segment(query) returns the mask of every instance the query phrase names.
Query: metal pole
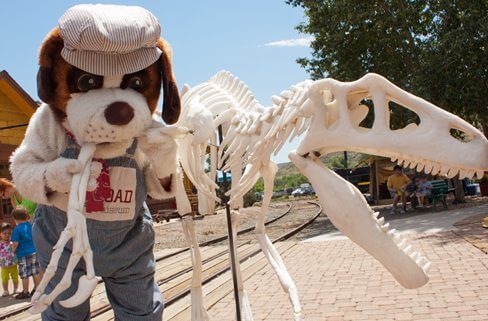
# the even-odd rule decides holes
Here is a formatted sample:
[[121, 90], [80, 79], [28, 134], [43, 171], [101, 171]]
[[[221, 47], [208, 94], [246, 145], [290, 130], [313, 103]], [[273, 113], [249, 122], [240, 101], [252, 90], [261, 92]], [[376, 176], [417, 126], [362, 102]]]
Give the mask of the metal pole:
[[[227, 226], [229, 241], [229, 252], [233, 283], [234, 291], [234, 295], [236, 310], [236, 320], [241, 321], [241, 315], [239, 297], [237, 279], [237, 271], [236, 273], [237, 265], [236, 254], [234, 250], [234, 242], [232, 230], [232, 220], [229, 203], [228, 204], [229, 198], [224, 192], [221, 200], [225, 203], [226, 213]], [[224, 171], [222, 171], [223, 181], [223, 186], [225, 191], [227, 191], [228, 184], [227, 181], [227, 173]], [[219, 144], [221, 144], [223, 140], [222, 127], [218, 125]], [[223, 146], [220, 147], [223, 148]]]

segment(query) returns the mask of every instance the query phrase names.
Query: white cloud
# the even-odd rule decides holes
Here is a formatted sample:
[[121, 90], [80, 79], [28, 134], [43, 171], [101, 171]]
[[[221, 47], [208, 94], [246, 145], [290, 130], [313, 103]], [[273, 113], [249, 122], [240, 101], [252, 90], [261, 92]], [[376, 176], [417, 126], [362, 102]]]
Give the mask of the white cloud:
[[303, 38], [291, 39], [275, 41], [271, 42], [265, 44], [265, 46], [282, 47], [309, 47], [311, 42], [313, 39], [313, 37], [305, 37]]

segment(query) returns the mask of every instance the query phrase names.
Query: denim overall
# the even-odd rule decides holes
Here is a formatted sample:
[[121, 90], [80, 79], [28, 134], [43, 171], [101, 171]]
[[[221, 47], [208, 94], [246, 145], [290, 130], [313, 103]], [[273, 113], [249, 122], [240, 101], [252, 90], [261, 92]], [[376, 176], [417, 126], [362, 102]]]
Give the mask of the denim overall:
[[[101, 276], [104, 281], [107, 295], [115, 314], [115, 320], [126, 321], [162, 321], [163, 304], [161, 292], [154, 281], [155, 263], [153, 252], [154, 235], [151, 216], [145, 202], [147, 194], [142, 171], [137, 166], [134, 156], [137, 145], [136, 139], [123, 156], [105, 160], [109, 167], [111, 191], [111, 197], [104, 202], [104, 206], [111, 202], [105, 212], [98, 212], [87, 214], [87, 226], [90, 243], [92, 249], [96, 275]], [[33, 227], [33, 235], [41, 266], [46, 269], [55, 245], [67, 223], [66, 213], [56, 207], [39, 204], [36, 209]], [[82, 321], [90, 319], [89, 299], [78, 307], [67, 309], [61, 306], [58, 302], [73, 296], [78, 286], [78, 279], [85, 274], [83, 259], [73, 271], [72, 285], [54, 301], [42, 315], [43, 321]], [[71, 252], [71, 240], [64, 249], [57, 271], [45, 290], [47, 294], [59, 283], [65, 271]], [[77, 158], [80, 150], [78, 145], [68, 138], [68, 146], [61, 156], [67, 158]]]

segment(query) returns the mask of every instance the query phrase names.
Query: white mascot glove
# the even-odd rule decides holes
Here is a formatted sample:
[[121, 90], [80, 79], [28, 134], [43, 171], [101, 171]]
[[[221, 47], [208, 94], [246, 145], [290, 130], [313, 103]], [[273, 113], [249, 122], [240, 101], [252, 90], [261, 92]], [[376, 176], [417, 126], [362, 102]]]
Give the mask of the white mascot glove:
[[81, 171], [82, 167], [81, 163], [76, 159], [71, 159], [60, 157], [48, 164], [46, 170], [45, 175], [45, 179], [46, 187], [53, 191], [64, 193], [68, 193], [70, 191], [71, 183], [73, 175]]
[[[73, 176], [73, 175], [81, 171], [81, 163], [76, 159], [71, 159], [60, 157], [49, 164], [46, 168], [45, 177], [46, 186], [51, 190], [63, 193], [69, 193]], [[93, 161], [90, 166], [90, 177], [88, 182], [87, 191], [92, 191], [96, 189], [97, 185], [97, 179], [101, 172], [102, 166], [100, 162]]]
[[87, 191], [94, 191], [97, 187], [97, 179], [101, 172], [103, 167], [101, 163], [97, 161], [92, 161], [90, 165], [90, 177], [88, 181], [87, 187]]

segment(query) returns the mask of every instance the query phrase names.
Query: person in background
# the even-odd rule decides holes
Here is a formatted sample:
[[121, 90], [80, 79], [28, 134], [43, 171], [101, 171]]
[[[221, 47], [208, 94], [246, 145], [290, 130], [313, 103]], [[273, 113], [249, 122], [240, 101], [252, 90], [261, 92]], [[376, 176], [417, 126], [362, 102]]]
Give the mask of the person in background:
[[1, 297], [5, 297], [9, 296], [8, 284], [9, 279], [11, 279], [13, 283], [13, 293], [16, 293], [18, 288], [18, 268], [16, 263], [16, 259], [13, 251], [11, 239], [12, 229], [11, 225], [8, 223], [3, 223], [0, 227], [0, 258], [1, 274], [2, 284], [4, 291]]
[[[32, 237], [32, 226], [29, 220], [29, 216], [26, 209], [22, 207], [18, 207], [13, 210], [12, 215], [17, 225], [14, 229], [11, 238], [13, 244], [12, 246], [18, 261], [18, 267], [20, 278], [22, 279], [23, 291], [14, 298], [18, 299], [27, 299], [35, 290], [39, 283], [41, 278], [39, 262], [38, 261], [35, 248]], [[32, 276], [34, 281], [34, 290], [29, 294], [29, 277]]]
[[430, 195], [431, 191], [433, 187], [431, 183], [427, 181], [427, 177], [423, 176], [419, 178], [418, 177], [417, 185], [417, 189], [415, 194], [418, 200], [419, 207], [423, 207], [425, 202], [425, 197], [429, 195]]
[[0, 178], [0, 197], [5, 197], [10, 199], [11, 204], [14, 209], [19, 206], [23, 206], [27, 211], [30, 217], [30, 220], [32, 220], [37, 204], [21, 196], [19, 192], [16, 189], [14, 184], [10, 181], [4, 178]]
[[411, 182], [410, 178], [403, 173], [401, 166], [395, 164], [394, 169], [394, 173], [388, 177], [387, 184], [388, 189], [393, 197], [393, 213], [396, 213], [397, 209], [398, 202], [401, 201], [402, 203], [402, 208], [401, 212], [402, 214], [406, 212], [406, 197], [408, 196], [408, 192], [406, 190], [407, 187]]

